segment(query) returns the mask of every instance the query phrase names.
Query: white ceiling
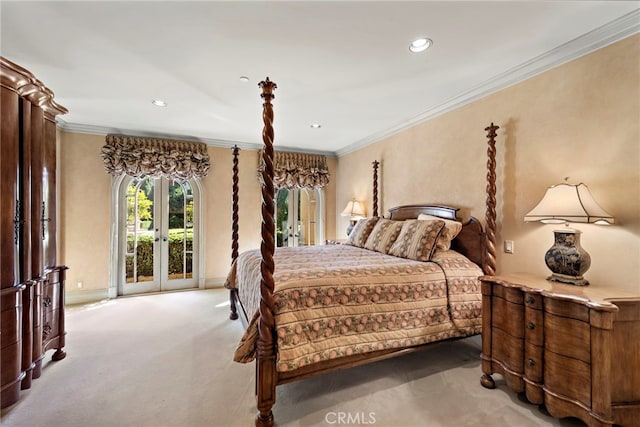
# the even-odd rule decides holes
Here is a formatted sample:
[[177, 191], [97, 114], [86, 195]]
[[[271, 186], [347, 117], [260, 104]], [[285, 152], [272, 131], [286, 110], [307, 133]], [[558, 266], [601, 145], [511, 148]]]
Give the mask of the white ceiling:
[[[55, 93], [57, 102], [70, 110], [59, 122], [64, 129], [90, 133], [120, 132], [136, 135], [163, 136], [201, 140], [214, 145], [256, 146], [261, 144], [262, 121], [259, 82], [267, 76], [277, 84], [274, 103], [275, 147], [342, 154], [538, 73], [640, 31], [640, 1], [442, 1], [383, 2], [375, 1], [220, 2], [86, 1], [41, 2], [1, 0], [1, 55], [28, 69]], [[433, 48], [417, 55], [408, 50], [409, 43], [419, 35], [433, 39]], [[164, 108], [153, 106], [150, 101], [160, 98], [169, 104]], [[323, 125], [319, 130], [309, 127], [314, 121]], [[249, 83], [240, 82], [240, 76], [249, 76]]]

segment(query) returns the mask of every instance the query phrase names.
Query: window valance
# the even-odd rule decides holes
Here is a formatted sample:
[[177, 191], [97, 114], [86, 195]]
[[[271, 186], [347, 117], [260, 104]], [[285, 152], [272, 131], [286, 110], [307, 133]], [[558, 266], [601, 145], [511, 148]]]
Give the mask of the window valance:
[[[313, 154], [309, 154], [286, 152], [274, 152], [274, 184], [275, 188], [284, 188], [288, 189], [301, 188], [324, 188], [329, 182], [329, 173], [326, 160], [326, 156]], [[264, 168], [262, 157], [262, 150], [260, 150], [259, 156], [258, 177], [262, 183], [262, 172]]]
[[110, 134], [106, 136], [106, 144], [102, 147], [101, 154], [107, 172], [112, 175], [126, 174], [135, 177], [147, 176], [152, 177], [163, 177], [184, 181], [194, 178], [201, 178], [207, 175], [210, 165], [210, 161], [206, 144], [199, 142], [191, 142], [154, 138], [129, 136]]

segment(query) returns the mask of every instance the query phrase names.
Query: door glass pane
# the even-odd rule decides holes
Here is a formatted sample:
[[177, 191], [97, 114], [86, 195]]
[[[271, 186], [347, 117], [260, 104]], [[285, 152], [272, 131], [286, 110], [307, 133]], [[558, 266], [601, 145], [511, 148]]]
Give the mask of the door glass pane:
[[299, 220], [299, 245], [315, 245], [316, 217], [316, 209], [315, 190], [301, 189], [299, 196], [299, 212], [298, 216]]
[[288, 246], [288, 241], [289, 231], [288, 227], [289, 217], [289, 201], [288, 199], [289, 191], [285, 189], [279, 189], [276, 194], [276, 247], [284, 247]]
[[135, 179], [131, 182], [127, 188], [125, 205], [127, 210], [126, 225], [126, 246], [125, 261], [126, 283], [144, 282], [154, 280], [153, 266], [154, 262], [153, 239], [153, 222], [154, 187], [152, 179], [139, 180]]
[[301, 246], [305, 245], [306, 235], [306, 231], [304, 227], [304, 222], [306, 215], [306, 207], [307, 203], [303, 199], [306, 193], [306, 190], [296, 190], [298, 194], [297, 195], [297, 204], [296, 208], [297, 212], [296, 219], [297, 217], [297, 222], [295, 226], [294, 236], [296, 236], [296, 246]]
[[188, 182], [182, 183], [174, 181], [169, 186], [168, 238], [169, 242], [169, 256], [168, 275], [169, 279], [180, 279], [191, 278], [193, 275], [193, 241], [194, 227], [193, 214], [194, 204], [193, 191], [191, 186]]

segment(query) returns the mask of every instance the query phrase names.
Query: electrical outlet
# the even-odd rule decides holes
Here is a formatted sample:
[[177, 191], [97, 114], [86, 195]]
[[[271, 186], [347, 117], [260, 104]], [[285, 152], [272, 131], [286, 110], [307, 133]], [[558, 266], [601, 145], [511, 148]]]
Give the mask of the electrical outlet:
[[513, 254], [514, 252], [514, 241], [510, 240], [505, 240], [504, 243], [504, 252], [509, 254]]
[[81, 282], [77, 282], [77, 287], [78, 289], [82, 289], [83, 287], [83, 282], [79, 281]]

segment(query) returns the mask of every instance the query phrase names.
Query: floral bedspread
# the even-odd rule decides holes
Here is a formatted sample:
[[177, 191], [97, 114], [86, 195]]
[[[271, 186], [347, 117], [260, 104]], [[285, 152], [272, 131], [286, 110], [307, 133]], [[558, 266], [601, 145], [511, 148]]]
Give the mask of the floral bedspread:
[[[478, 277], [482, 275], [481, 269], [459, 253], [450, 250], [438, 252], [430, 262], [413, 261], [347, 245], [327, 245], [293, 248], [278, 248], [275, 253], [274, 290], [276, 332], [277, 336], [277, 370], [283, 372], [321, 361], [356, 354], [391, 348], [408, 347], [449, 338], [475, 335], [481, 332], [481, 292]], [[256, 352], [258, 309], [260, 297], [260, 250], [243, 252], [233, 265], [225, 284], [226, 288], [238, 288], [239, 298], [251, 321], [234, 355], [234, 360], [245, 363], [254, 360]]]

